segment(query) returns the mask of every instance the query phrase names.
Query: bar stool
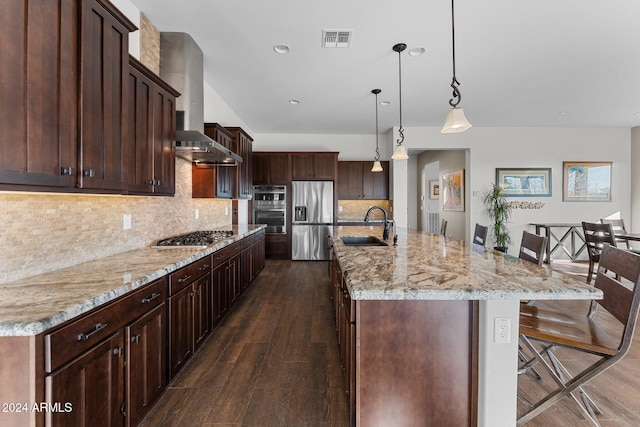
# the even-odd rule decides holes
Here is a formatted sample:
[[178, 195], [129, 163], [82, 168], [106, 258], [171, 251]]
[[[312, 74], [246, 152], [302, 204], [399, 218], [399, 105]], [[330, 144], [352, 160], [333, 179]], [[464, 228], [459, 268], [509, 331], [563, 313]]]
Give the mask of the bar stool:
[[[558, 387], [536, 403], [517, 420], [517, 425], [523, 425], [563, 398], [569, 396], [578, 404], [582, 412], [596, 425], [600, 425], [595, 415], [603, 413], [588, 395], [583, 391], [582, 386], [624, 358], [630, 348], [640, 307], [640, 255], [620, 249], [605, 243], [600, 251], [599, 263], [594, 285], [604, 293], [603, 300], [592, 300], [588, 313], [580, 313], [570, 310], [549, 310], [529, 305], [527, 311], [521, 311], [519, 332], [523, 341], [534, 356], [523, 368], [540, 364], [550, 373]], [[597, 356], [597, 360], [573, 376], [554, 352], [559, 347], [563, 347]], [[598, 306], [610, 313], [622, 326], [620, 334], [611, 335], [597, 322], [596, 313]], [[633, 287], [631, 290], [621, 283], [622, 278], [630, 281]], [[534, 346], [533, 342], [540, 344], [540, 348]], [[575, 392], [579, 392], [580, 400], [576, 397]]]

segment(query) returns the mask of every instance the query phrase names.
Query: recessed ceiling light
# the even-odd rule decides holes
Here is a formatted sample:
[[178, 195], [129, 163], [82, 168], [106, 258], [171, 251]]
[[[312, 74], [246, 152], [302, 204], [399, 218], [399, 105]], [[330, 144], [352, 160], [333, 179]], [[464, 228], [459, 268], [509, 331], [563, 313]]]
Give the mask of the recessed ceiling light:
[[640, 110], [639, 112], [636, 112], [635, 111], [634, 116], [640, 116]]
[[290, 104], [295, 105], [300, 104], [300, 100], [294, 99], [292, 99], [288, 101]]
[[567, 114], [565, 111], [561, 111], [560, 110], [559, 115], [564, 116]]
[[425, 53], [426, 49], [422, 47], [418, 47], [412, 49], [408, 52], [410, 56], [419, 56]]
[[288, 45], [284, 44], [278, 44], [274, 46], [273, 49], [276, 53], [284, 55], [284, 54], [288, 54], [290, 52], [290, 48]]
[[391, 101], [390, 101], [384, 100], [386, 101], [381, 101], [379, 104], [383, 106], [386, 106], [391, 104]]

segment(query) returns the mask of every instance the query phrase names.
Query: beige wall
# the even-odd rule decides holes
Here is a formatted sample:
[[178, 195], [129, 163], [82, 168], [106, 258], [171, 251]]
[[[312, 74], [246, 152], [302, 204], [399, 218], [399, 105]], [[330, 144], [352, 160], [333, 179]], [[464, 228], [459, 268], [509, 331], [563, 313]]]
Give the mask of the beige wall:
[[[216, 199], [191, 199], [191, 164], [178, 158], [176, 172], [176, 197], [75, 195], [11, 192], [0, 193], [0, 240], [2, 247], [0, 254], [0, 283], [8, 282], [106, 256], [150, 245], [155, 240], [172, 235], [199, 229], [210, 229], [231, 224], [231, 201]], [[132, 214], [132, 230], [123, 230], [123, 214]], [[195, 220], [195, 209], [199, 210], [199, 219]]]

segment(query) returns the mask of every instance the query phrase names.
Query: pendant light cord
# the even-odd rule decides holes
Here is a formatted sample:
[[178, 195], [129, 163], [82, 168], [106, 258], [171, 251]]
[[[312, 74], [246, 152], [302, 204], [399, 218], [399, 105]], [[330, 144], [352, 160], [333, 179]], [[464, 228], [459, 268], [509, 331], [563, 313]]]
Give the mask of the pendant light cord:
[[394, 46], [394, 50], [398, 52], [399, 76], [399, 112], [400, 124], [398, 132], [399, 132], [399, 137], [396, 142], [398, 146], [402, 145], [404, 138], [404, 130], [402, 124], [402, 81], [401, 74], [402, 76], [401, 59], [401, 52], [406, 49], [406, 44], [398, 44]]
[[461, 99], [461, 94], [458, 87], [459, 83], [456, 78], [455, 45], [455, 34], [454, 11], [454, 0], [451, 0], [451, 12], [452, 34], [452, 62], [453, 76], [451, 86], [453, 90], [452, 98], [449, 100], [449, 104], [454, 108], [460, 103]]
[[380, 157], [379, 147], [378, 142], [378, 96], [379, 90], [375, 91], [374, 90], [376, 106], [375, 111], [376, 123], [376, 155], [374, 159], [375, 161], [379, 161]]

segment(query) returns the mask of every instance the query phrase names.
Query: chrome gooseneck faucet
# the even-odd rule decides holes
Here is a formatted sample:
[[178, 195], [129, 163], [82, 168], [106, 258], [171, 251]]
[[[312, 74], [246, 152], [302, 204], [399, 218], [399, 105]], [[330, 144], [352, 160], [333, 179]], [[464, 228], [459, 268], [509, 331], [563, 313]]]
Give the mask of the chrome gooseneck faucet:
[[377, 209], [383, 212], [384, 218], [383, 240], [386, 241], [389, 239], [389, 225], [393, 226], [394, 222], [393, 220], [388, 219], [388, 215], [385, 209], [379, 206], [371, 206], [365, 215], [364, 222], [368, 222], [372, 211]]

